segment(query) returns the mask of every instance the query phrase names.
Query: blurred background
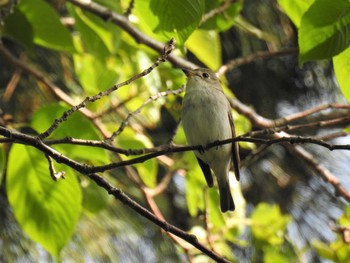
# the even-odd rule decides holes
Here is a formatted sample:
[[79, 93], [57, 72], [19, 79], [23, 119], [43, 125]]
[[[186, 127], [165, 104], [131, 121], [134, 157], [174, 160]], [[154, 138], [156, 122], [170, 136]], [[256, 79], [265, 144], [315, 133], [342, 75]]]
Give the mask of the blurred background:
[[[203, 242], [234, 262], [334, 262], [320, 253], [322, 246], [337, 241], [337, 234], [331, 229], [343, 214], [347, 204], [346, 200], [336, 195], [332, 185], [324, 181], [316, 171], [284, 145], [277, 144], [267, 147], [256, 153], [260, 147], [241, 143], [242, 165], [240, 187], [234, 183], [233, 190], [239, 189], [235, 199], [240, 215], [221, 215], [219, 220], [207, 218], [207, 211], [211, 211], [211, 204], [203, 203], [202, 198], [197, 199], [199, 208], [188, 208], [198, 196], [191, 197], [192, 182], [186, 178], [194, 171], [202, 178], [192, 153], [182, 153], [170, 154], [167, 160], [156, 160], [151, 166], [157, 168], [133, 168], [139, 173], [144, 169], [155, 174], [156, 183], [167, 180], [166, 188], [153, 199], [167, 221], [184, 230], [195, 234]], [[118, 201], [110, 197], [87, 178], [79, 175], [79, 182], [83, 190], [83, 208], [73, 236], [61, 252], [62, 262], [213, 262], [198, 251], [191, 248], [186, 251], [156, 226]], [[255, 59], [226, 72], [225, 79], [228, 88], [237, 99], [265, 118], [274, 120], [327, 103], [346, 104], [345, 100], [336, 83], [331, 61], [309, 62], [300, 67], [296, 51], [289, 54]], [[276, 51], [298, 46], [297, 30], [275, 0], [256, 1], [246, 0], [242, 6], [241, 16], [232, 27], [219, 33], [222, 64], [261, 51]], [[3, 124], [30, 134], [34, 134], [33, 116], [44, 107], [57, 102], [57, 97], [35, 78], [15, 67], [11, 61], [2, 56], [0, 60], [0, 107]], [[166, 62], [144, 79], [136, 81], [128, 88], [87, 107], [93, 111], [106, 111], [102, 120], [111, 131], [115, 130], [128, 114], [139, 107], [149, 96], [160, 91], [180, 88], [185, 82], [185, 78], [179, 69]], [[126, 148], [155, 146], [167, 143], [172, 136], [178, 122], [183, 94], [163, 97], [146, 107], [132, 120], [118, 144]], [[23, 46], [6, 37], [1, 39], [4, 46], [25, 64], [32, 65], [78, 102], [87, 95], [96, 94], [98, 90], [81, 88], [82, 78], [76, 75], [79, 58], [34, 45], [32, 52], [24, 52]], [[32, 241], [17, 222], [7, 198], [6, 177], [4, 172], [0, 192], [0, 262], [54, 262], [54, 258], [37, 243]], [[130, 44], [123, 38], [119, 48], [125, 52], [116, 53], [115, 60], [120, 60], [114, 77], [105, 72], [99, 72], [97, 83], [107, 88], [148, 67], [157, 55], [153, 52]], [[312, 154], [313, 158], [332, 173], [346, 189], [350, 189], [349, 172], [350, 153], [346, 151], [331, 151], [320, 146], [303, 144], [302, 147]], [[115, 185], [145, 207], [150, 207], [138, 183], [122, 168], [103, 174]], [[272, 235], [275, 240], [264, 240], [255, 229], [254, 218], [263, 221], [266, 214], [257, 212], [259, 205], [262, 211], [276, 212], [276, 217], [269, 223], [277, 225], [274, 233], [264, 232], [265, 237]], [[316, 138], [342, 131], [346, 126], [326, 127], [315, 126], [290, 132], [291, 134]], [[328, 109], [287, 124], [306, 124], [327, 119], [338, 114], [334, 109]], [[238, 134], [261, 129], [236, 112]], [[64, 8], [61, 1], [48, 1], [66, 17], [70, 17], [75, 12], [72, 7]], [[203, 179], [198, 179], [204, 190], [203, 199], [218, 200], [216, 190], [207, 190]], [[205, 66], [192, 51], [183, 49], [188, 60], [200, 66]], [[348, 144], [350, 136], [342, 136], [329, 141], [335, 144]], [[175, 138], [176, 143], [185, 144], [181, 128]], [[1, 168], [5, 168], [5, 158], [11, 145], [5, 144]], [[98, 70], [99, 65], [91, 61], [90, 68]], [[342, 110], [339, 116], [349, 115], [349, 110]], [[124, 11], [128, 3], [123, 1], [120, 5]], [[13, 91], [8, 86], [16, 86]], [[119, 160], [114, 156], [111, 160]]]

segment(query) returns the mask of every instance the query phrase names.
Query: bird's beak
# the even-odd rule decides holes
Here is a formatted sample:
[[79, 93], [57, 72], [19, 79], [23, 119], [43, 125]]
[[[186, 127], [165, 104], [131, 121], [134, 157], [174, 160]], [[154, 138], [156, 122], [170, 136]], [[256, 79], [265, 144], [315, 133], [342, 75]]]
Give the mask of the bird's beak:
[[188, 78], [192, 77], [196, 75], [194, 71], [190, 69], [186, 68], [182, 68], [182, 70]]

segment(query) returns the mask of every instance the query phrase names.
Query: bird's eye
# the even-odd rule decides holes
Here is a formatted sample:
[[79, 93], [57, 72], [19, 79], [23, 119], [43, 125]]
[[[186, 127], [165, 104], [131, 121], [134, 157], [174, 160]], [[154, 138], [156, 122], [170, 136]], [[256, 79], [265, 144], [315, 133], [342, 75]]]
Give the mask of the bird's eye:
[[210, 77], [208, 73], [205, 72], [201, 75], [205, 78], [209, 78]]

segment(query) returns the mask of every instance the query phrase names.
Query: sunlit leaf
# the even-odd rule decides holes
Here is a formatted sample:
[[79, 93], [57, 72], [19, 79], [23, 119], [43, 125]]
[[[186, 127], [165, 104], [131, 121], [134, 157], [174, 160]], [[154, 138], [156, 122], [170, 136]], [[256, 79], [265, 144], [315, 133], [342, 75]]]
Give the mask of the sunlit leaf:
[[222, 214], [220, 208], [220, 198], [219, 196], [217, 187], [208, 189], [208, 215], [210, 222], [214, 225], [212, 226], [221, 227], [225, 226], [225, 222]]
[[280, 210], [278, 206], [274, 205], [270, 205], [265, 203], [260, 203], [254, 210], [251, 216], [253, 223], [252, 232], [255, 238], [259, 240], [264, 241], [272, 245], [280, 245], [283, 243], [284, 239], [283, 235], [290, 220], [290, 216], [282, 215]]
[[[91, 122], [84, 117], [78, 112], [77, 112], [72, 115], [64, 122], [60, 124], [58, 128], [54, 131], [51, 137], [56, 138], [72, 137], [76, 138], [93, 140], [100, 139], [98, 132]], [[88, 160], [93, 163], [99, 164], [100, 163], [107, 163], [109, 160], [107, 153], [104, 149], [88, 146], [81, 146], [69, 144], [64, 145], [62, 144], [52, 146], [56, 149], [59, 150], [68, 155], [68, 157], [78, 160]], [[56, 104], [41, 107], [34, 115], [33, 114], [31, 125], [38, 133], [45, 131], [52, 123], [55, 119], [61, 117], [62, 113], [69, 108]]]
[[335, 259], [335, 254], [333, 250], [331, 249], [329, 245], [321, 241], [317, 240], [313, 240], [312, 243], [312, 245], [322, 257], [333, 260]]
[[85, 52], [92, 55], [101, 61], [104, 61], [107, 56], [109, 56], [110, 52], [105, 44], [96, 32], [88, 25], [86, 23], [83, 18], [87, 21], [92, 14], [88, 15], [83, 11], [79, 8], [69, 3], [66, 4], [66, 5], [70, 15], [76, 20], [74, 25], [75, 29], [79, 32], [78, 38], [80, 39], [79, 44], [82, 47], [78, 50], [82, 53]]
[[[151, 147], [152, 145], [150, 141], [146, 136], [142, 135], [138, 135], [134, 133], [129, 129], [125, 129], [118, 137], [117, 142], [118, 147], [125, 149], [141, 149], [147, 147]], [[155, 187], [157, 182], [157, 178], [158, 166], [155, 158], [150, 159], [144, 162], [133, 165], [137, 170], [141, 178], [146, 185], [150, 187]], [[127, 157], [123, 157], [123, 159], [130, 159], [138, 157], [134, 155]]]
[[339, 219], [339, 224], [342, 226], [346, 226], [347, 228], [350, 224], [350, 205], [348, 205], [345, 210], [343, 214]]
[[79, 217], [81, 209], [81, 190], [78, 182], [74, 174], [69, 168], [62, 165], [55, 164], [56, 171], [65, 171], [65, 178], [58, 181], [53, 181], [49, 173], [48, 162], [44, 155], [36, 149], [29, 146], [19, 145], [12, 145], [9, 157], [7, 174], [6, 179], [6, 188], [8, 198], [16, 219], [30, 238], [39, 243], [57, 259], [60, 251], [70, 239], [72, 235]]
[[306, 11], [313, 3], [316, 0], [277, 0], [279, 5], [282, 7], [285, 12], [295, 25], [297, 27], [301, 26], [300, 25], [301, 21], [303, 15]]
[[113, 24], [107, 23], [100, 18], [80, 9], [68, 3], [67, 7], [70, 13], [75, 18], [75, 28], [79, 31], [79, 35], [76, 37], [74, 42], [77, 48], [80, 52], [74, 55], [74, 68], [77, 75], [82, 86], [90, 95], [105, 90], [115, 84], [118, 77], [117, 70], [119, 63], [113, 55], [116, 53], [120, 44], [120, 39], [121, 31]]
[[[107, 59], [103, 62], [94, 56], [85, 53], [83, 54], [76, 54], [73, 56], [74, 60], [74, 65], [75, 71], [78, 77], [80, 82], [87, 94], [96, 94], [101, 91], [103, 91], [111, 87], [116, 83], [118, 78], [117, 74], [115, 70], [109, 69], [117, 65], [113, 59]], [[108, 62], [112, 65], [109, 68]]]
[[31, 26], [34, 34], [34, 43], [49, 48], [57, 50], [71, 52], [75, 52], [71, 36], [67, 28], [63, 26], [57, 13], [46, 1], [38, 0], [28, 0], [24, 1], [21, 1], [18, 7], [20, 11], [24, 14]]
[[74, 26], [78, 31], [85, 47], [88, 52], [95, 55], [100, 59], [102, 59], [108, 56], [117, 52], [120, 44], [121, 34], [121, 30], [117, 27], [113, 23], [104, 21], [99, 17], [92, 14], [77, 7], [67, 4], [68, 9], [70, 13], [74, 18], [75, 22]]
[[297, 258], [293, 255], [295, 254], [288, 253], [288, 251], [282, 250], [281, 247], [277, 246], [266, 246], [263, 248], [264, 252], [264, 261], [262, 262], [273, 262], [284, 263], [297, 262]]
[[4, 145], [0, 145], [0, 185], [1, 187], [3, 176], [5, 171], [6, 157], [5, 152]]
[[[148, 89], [148, 94], [156, 94], [160, 90], [162, 89], [161, 82], [161, 77], [157, 68], [155, 68], [152, 72], [143, 78], [142, 79]], [[136, 54], [137, 62], [139, 72], [143, 71], [147, 65], [152, 65], [153, 62], [147, 54], [147, 53], [142, 51], [138, 51]]]
[[[229, 7], [222, 12], [220, 12], [207, 20], [200, 26], [201, 29], [214, 30], [218, 32], [224, 31], [229, 29], [235, 23], [235, 19], [240, 13], [243, 7], [243, 1], [234, 1], [233, 3], [231, 2]], [[211, 13], [210, 12], [214, 9], [218, 8], [226, 1], [206, 1], [205, 10], [205, 14]]]
[[336, 0], [332, 1], [326, 0], [316, 0], [304, 14], [301, 21], [299, 33], [299, 41], [300, 55], [299, 60], [301, 64], [309, 60], [330, 58], [338, 54], [350, 45], [350, 2], [347, 0]]
[[186, 175], [186, 199], [189, 212], [191, 216], [196, 216], [199, 210], [204, 210], [205, 206], [204, 198], [205, 198], [204, 192], [204, 188], [206, 187], [204, 176], [201, 170], [193, 153], [189, 152], [184, 155], [188, 163], [189, 167], [191, 167]]
[[154, 34], [163, 36], [161, 40], [168, 40], [173, 37], [177, 40], [178, 45], [182, 45], [194, 30], [198, 27], [204, 11], [204, 0], [188, 0], [178, 1], [156, 0], [142, 0], [135, 3], [136, 14], [140, 20], [140, 25], [143, 27], [147, 26]]
[[348, 48], [341, 53], [333, 58], [333, 62], [335, 74], [339, 85], [342, 92], [346, 99], [350, 102], [350, 80], [349, 76], [350, 68], [350, 48]]
[[221, 44], [218, 32], [214, 31], [196, 30], [185, 43], [186, 47], [201, 61], [209, 68], [213, 70], [218, 69], [222, 62], [221, 57], [222, 57], [221, 50]]

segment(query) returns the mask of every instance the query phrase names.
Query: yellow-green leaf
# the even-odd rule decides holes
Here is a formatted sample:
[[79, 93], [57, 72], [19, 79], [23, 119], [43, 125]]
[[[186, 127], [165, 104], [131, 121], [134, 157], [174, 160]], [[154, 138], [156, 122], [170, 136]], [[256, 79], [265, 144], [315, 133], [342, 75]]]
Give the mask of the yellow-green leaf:
[[186, 42], [185, 45], [193, 54], [210, 69], [215, 70], [219, 68], [222, 62], [221, 55], [221, 45], [219, 35], [218, 33], [214, 31], [200, 30], [196, 30], [189, 38]]
[[335, 74], [339, 85], [342, 92], [346, 99], [350, 102], [350, 79], [349, 75], [350, 69], [350, 48], [348, 48], [334, 58], [333, 57], [333, 62]]
[[77, 179], [71, 169], [62, 165], [55, 164], [56, 172], [65, 171], [65, 178], [55, 182], [51, 177], [49, 171], [49, 164], [43, 153], [32, 147], [18, 144], [12, 146], [9, 157], [7, 174], [6, 179], [6, 185], [7, 195], [17, 221], [30, 238], [39, 243], [49, 252], [58, 259], [60, 252], [70, 239], [73, 233], [81, 211], [82, 196], [80, 187]]

